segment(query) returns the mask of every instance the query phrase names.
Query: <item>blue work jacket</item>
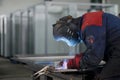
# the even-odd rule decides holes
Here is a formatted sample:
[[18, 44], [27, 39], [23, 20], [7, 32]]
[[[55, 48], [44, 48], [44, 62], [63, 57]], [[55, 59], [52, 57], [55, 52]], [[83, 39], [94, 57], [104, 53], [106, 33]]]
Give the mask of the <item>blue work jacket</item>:
[[[110, 58], [114, 56], [119, 58], [120, 59], [120, 21], [119, 17], [115, 16], [111, 14], [102, 12], [103, 11], [99, 11], [97, 12], [90, 12], [83, 15], [82, 18], [81, 26], [80, 28], [82, 35], [81, 37], [87, 48], [87, 49], [84, 53], [82, 58], [80, 62], [80, 67], [82, 68], [86, 68], [91, 67], [98, 66], [98, 64], [99, 64], [101, 60], [103, 60], [107, 62]], [[115, 53], [113, 52], [118, 51], [119, 53]]]

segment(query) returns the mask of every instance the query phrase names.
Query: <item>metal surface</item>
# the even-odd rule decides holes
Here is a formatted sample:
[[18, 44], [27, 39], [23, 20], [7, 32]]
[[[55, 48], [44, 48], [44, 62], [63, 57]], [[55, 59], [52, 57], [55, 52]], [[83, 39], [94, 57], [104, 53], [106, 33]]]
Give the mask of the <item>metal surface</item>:
[[31, 74], [32, 76], [32, 71], [29, 70], [26, 66], [27, 65], [19, 64], [15, 64], [15, 62], [10, 63], [12, 62], [8, 59], [0, 57], [0, 80], [33, 80]]
[[[82, 78], [86, 75], [88, 74], [86, 73], [94, 74], [90, 72], [93, 70], [96, 70], [97, 72], [97, 68], [83, 69], [78, 70], [76, 69], [58, 69], [60, 70], [52, 69], [53, 70], [49, 69], [48, 70], [49, 66], [55, 66], [55, 64], [53, 64], [57, 61], [54, 59], [52, 59], [56, 57], [57, 60], [57, 57], [58, 57], [60, 56], [51, 56], [53, 57], [38, 57], [36, 60], [34, 56], [34, 58], [30, 58], [30, 59], [26, 57], [26, 59], [24, 58], [18, 59], [20, 58], [18, 58], [14, 60], [18, 60], [22, 62], [23, 62], [29, 66], [27, 67], [35, 73], [33, 77], [35, 80], [82, 80]], [[98, 68], [102, 68], [104, 66], [101, 66], [105, 63], [104, 62], [100, 62], [103, 63], [99, 66], [98, 67]], [[66, 58], [65, 56], [63, 57], [62, 58]], [[69, 56], [68, 58], [70, 58]], [[60, 59], [62, 59], [60, 58], [58, 58]]]
[[84, 79], [86, 75], [87, 76], [90, 75], [88, 76], [93, 76], [94, 71], [97, 72], [97, 69], [102, 69], [103, 67], [104, 66], [99, 66], [96, 68], [82, 69], [76, 70], [78, 69], [73, 69], [59, 70], [50, 69], [50, 67], [48, 66], [46, 66], [34, 74], [35, 78], [35, 79], [39, 78], [43, 76], [44, 76], [48, 77], [44, 80], [51, 80], [49, 79], [54, 80], [84, 80], [82, 79], [87, 80], [94, 80], [92, 78], [86, 79], [88, 78]]
[[22, 57], [17, 57], [17, 59], [22, 60], [33, 60], [37, 61], [42, 60], [40, 61], [45, 60], [43, 61], [48, 60], [50, 61], [51, 60], [56, 60], [69, 59], [75, 57], [73, 56], [47, 56], [35, 57], [26, 57], [22, 56], [24, 57], [20, 56]]
[[[44, 76], [48, 77], [44, 80], [51, 80], [49, 79], [54, 80], [81, 80], [82, 77], [81, 74], [76, 74], [76, 77], [74, 73], [74, 72], [70, 70], [69, 72], [72, 72], [72, 74], [64, 74], [60, 72], [62, 71], [55, 71], [53, 68], [52, 70], [50, 66], [46, 66], [44, 67], [38, 71], [34, 74], [33, 75], [34, 79], [37, 80], [42, 77]], [[78, 70], [75, 70], [75, 72], [78, 72]], [[66, 72], [65, 70], [64, 72]], [[79, 76], [78, 77], [78, 75], [79, 75]]]
[[42, 75], [48, 74], [49, 73], [48, 70], [50, 66], [45, 66], [45, 67], [38, 71], [34, 74], [32, 75], [35, 76], [36, 79]]

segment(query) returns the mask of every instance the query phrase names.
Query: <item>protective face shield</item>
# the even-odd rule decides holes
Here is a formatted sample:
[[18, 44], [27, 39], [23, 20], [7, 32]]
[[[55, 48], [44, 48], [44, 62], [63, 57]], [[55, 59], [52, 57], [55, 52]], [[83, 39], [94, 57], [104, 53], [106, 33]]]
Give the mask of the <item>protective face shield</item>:
[[71, 22], [72, 18], [73, 17], [69, 18], [71, 16], [67, 16], [62, 18], [57, 22], [57, 23], [53, 25], [53, 35], [55, 39], [55, 40], [60, 41], [66, 42], [69, 46], [74, 46], [79, 43], [81, 39], [80, 38], [80, 30], [78, 30], [78, 27], [74, 24]]

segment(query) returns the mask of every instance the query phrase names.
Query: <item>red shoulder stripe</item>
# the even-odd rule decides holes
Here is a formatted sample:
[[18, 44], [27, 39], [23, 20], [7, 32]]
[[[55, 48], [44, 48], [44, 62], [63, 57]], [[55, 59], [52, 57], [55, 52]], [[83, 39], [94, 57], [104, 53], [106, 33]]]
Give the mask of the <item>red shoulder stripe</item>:
[[87, 13], [84, 15], [83, 16], [83, 23], [81, 28], [82, 32], [87, 26], [93, 25], [98, 26], [102, 26], [102, 18], [103, 12], [101, 11], [97, 11], [99, 12], [93, 12]]

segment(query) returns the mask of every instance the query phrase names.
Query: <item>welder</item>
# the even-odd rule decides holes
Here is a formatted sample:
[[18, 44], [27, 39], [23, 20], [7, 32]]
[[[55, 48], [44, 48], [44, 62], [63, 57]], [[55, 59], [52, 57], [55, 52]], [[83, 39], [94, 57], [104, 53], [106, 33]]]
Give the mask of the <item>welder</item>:
[[74, 46], [83, 41], [87, 48], [85, 52], [78, 54], [76, 54], [74, 58], [67, 61], [67, 68], [70, 69], [84, 69], [88, 68], [97, 67], [102, 60], [106, 62], [106, 63], [100, 74], [100, 79], [103, 80], [120, 80], [120, 21], [119, 17], [116, 16], [112, 14], [106, 13], [102, 11], [98, 11], [94, 12], [88, 12], [79, 17], [75, 18], [69, 15], [61, 18], [53, 25], [53, 35], [56, 41], [63, 41], [67, 43], [70, 46]]

